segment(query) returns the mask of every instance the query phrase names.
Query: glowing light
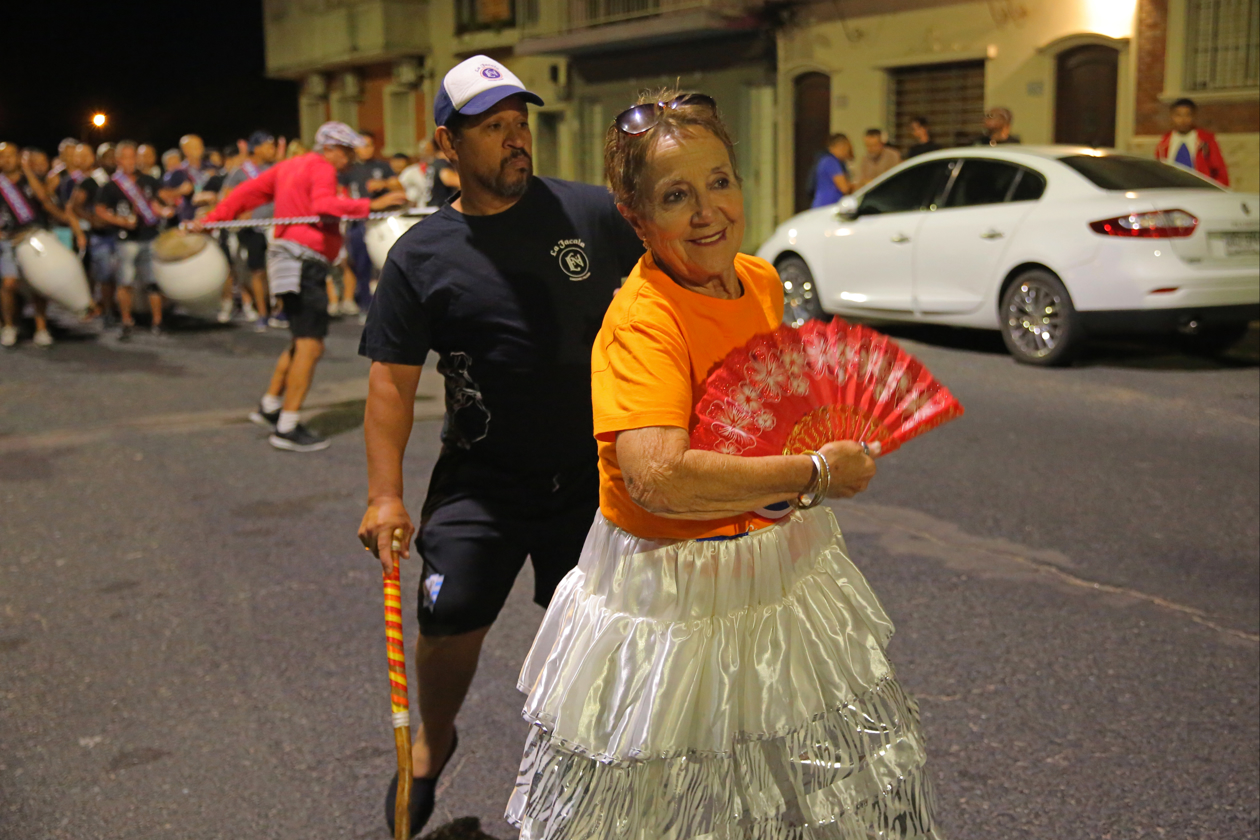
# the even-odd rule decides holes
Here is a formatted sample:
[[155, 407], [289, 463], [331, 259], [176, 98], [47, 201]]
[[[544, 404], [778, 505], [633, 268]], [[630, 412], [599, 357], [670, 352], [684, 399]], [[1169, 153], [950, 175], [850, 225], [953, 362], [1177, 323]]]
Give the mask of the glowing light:
[[93, 125], [98, 128], [103, 127], [106, 123], [107, 119], [105, 113], [95, 113], [91, 119]]
[[1085, 0], [1085, 29], [1114, 38], [1125, 38], [1133, 35], [1136, 6], [1137, 0]]
[[865, 302], [868, 300], [868, 296], [864, 294], [856, 293], [840, 292], [840, 299], [852, 302]]

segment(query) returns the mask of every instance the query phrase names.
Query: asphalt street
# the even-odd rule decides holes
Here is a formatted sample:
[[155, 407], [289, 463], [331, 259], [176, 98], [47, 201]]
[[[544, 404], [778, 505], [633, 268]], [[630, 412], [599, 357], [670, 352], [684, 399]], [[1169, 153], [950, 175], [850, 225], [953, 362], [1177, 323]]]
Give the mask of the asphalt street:
[[[356, 356], [358, 326], [337, 323], [310, 402], [311, 424], [334, 436], [330, 450], [308, 455], [276, 452], [244, 417], [259, 397], [284, 335], [186, 324], [168, 336], [123, 343], [66, 325], [49, 351], [24, 345], [0, 356], [0, 839], [128, 840], [387, 837], [381, 800], [393, 768], [379, 570], [354, 537], [367, 490], [360, 428], [368, 365]], [[889, 329], [957, 394], [968, 413], [884, 459], [868, 494], [834, 506], [852, 552], [899, 628], [890, 650], [903, 685], [920, 699], [943, 827], [950, 839], [1255, 838], [1260, 830], [1260, 346], [1256, 330], [1225, 361], [1201, 361], [1160, 342], [1101, 342], [1073, 368], [1041, 371], [1012, 363], [995, 334], [945, 329]], [[515, 678], [542, 612], [530, 602], [527, 570], [492, 633], [460, 725], [460, 747], [442, 780], [429, 838], [514, 837], [502, 817], [525, 736]], [[434, 372], [425, 371], [407, 465], [409, 507], [417, 511], [438, 446], [440, 394]], [[417, 563], [403, 570], [408, 639], [413, 639]]]

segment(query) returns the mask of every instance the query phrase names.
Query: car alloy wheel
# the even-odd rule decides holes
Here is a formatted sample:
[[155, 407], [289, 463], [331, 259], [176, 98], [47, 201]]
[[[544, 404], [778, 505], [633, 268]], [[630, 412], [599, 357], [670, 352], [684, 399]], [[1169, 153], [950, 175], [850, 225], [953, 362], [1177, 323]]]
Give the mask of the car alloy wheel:
[[1070, 360], [1078, 345], [1079, 330], [1075, 308], [1066, 289], [1060, 280], [1048, 271], [1036, 269], [1026, 272], [1015, 279], [1002, 296], [1002, 325], [1004, 342], [1016, 359], [1026, 363], [1045, 366], [1063, 364]]
[[776, 266], [784, 289], [784, 323], [794, 327], [799, 327], [809, 320], [820, 319], [826, 317], [818, 298], [816, 286], [811, 272], [807, 264], [800, 257], [790, 256], [780, 260]]

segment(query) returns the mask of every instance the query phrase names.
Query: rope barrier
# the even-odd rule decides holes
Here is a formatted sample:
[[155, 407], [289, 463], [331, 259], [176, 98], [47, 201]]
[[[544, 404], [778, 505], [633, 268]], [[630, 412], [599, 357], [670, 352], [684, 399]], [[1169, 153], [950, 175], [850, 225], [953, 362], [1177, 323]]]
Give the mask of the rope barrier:
[[[309, 224], [344, 220], [351, 221], [377, 220], [401, 216], [426, 216], [436, 212], [437, 208], [424, 207], [403, 211], [383, 211], [370, 213], [367, 217], [351, 217], [321, 216], [317, 215], [298, 217], [249, 219], [199, 223], [201, 229], [207, 230], [220, 229], [237, 229], [286, 225]], [[180, 228], [186, 230], [191, 229], [193, 222], [182, 222]]]

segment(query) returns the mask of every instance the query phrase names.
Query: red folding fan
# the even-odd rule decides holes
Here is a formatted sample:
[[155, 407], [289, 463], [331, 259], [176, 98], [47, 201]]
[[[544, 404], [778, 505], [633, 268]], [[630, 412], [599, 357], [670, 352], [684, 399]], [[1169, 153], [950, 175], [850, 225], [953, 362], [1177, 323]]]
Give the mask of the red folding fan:
[[864, 440], [877, 454], [887, 454], [914, 437], [963, 414], [963, 408], [945, 387], [919, 362], [882, 333], [835, 318], [828, 324], [812, 320], [797, 329], [784, 325], [773, 332], [756, 336], [741, 348], [732, 351], [707, 379], [705, 394], [697, 405], [698, 423], [691, 436], [691, 447], [747, 456], [803, 453], [834, 440]]

